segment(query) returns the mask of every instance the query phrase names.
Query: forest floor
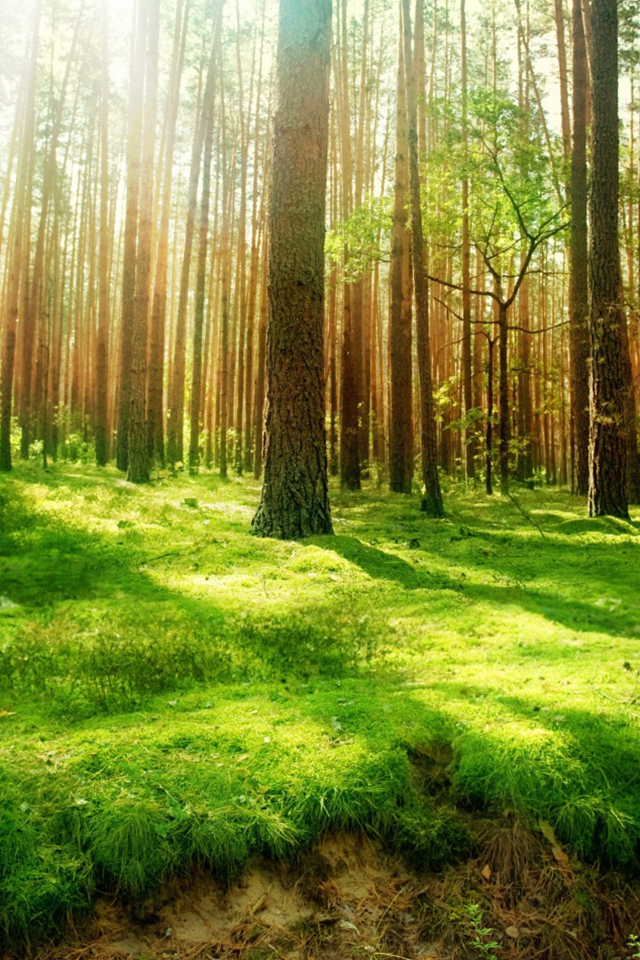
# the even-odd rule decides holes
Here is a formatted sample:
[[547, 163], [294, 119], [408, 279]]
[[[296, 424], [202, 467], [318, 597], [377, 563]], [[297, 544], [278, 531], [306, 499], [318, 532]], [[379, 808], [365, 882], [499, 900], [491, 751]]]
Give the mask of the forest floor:
[[446, 491], [447, 519], [429, 522], [418, 510], [418, 497], [391, 496], [370, 486], [360, 494], [331, 493], [336, 536], [295, 543], [254, 539], [248, 531], [260, 489], [253, 481], [181, 474], [136, 489], [114, 470], [58, 464], [45, 474], [34, 465], [21, 466], [0, 485], [0, 943], [24, 957], [28, 946], [75, 927], [78, 937], [41, 955], [63, 957], [343, 957], [606, 958], [640, 956], [628, 939], [640, 931], [640, 674], [640, 512], [632, 523], [584, 517], [584, 505], [562, 490], [515, 491], [515, 501], [452, 485]]

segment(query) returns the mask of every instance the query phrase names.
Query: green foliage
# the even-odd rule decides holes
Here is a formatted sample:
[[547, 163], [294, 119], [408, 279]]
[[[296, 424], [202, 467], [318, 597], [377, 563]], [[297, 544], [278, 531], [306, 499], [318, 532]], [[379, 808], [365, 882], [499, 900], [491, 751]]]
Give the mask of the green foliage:
[[628, 940], [628, 945], [629, 949], [634, 951], [632, 955], [633, 960], [640, 960], [640, 938], [636, 935], [631, 935]]
[[483, 916], [479, 904], [468, 904], [465, 910], [469, 941], [470, 945], [478, 956], [486, 960], [497, 960], [496, 950], [500, 949], [500, 943], [493, 938], [493, 929], [483, 925]]
[[369, 198], [353, 212], [347, 221], [343, 221], [327, 234], [325, 248], [330, 260], [337, 263], [342, 261], [345, 248], [348, 249], [348, 258], [343, 268], [344, 281], [355, 282], [377, 260], [389, 259], [389, 244], [392, 226], [392, 200], [388, 197]]

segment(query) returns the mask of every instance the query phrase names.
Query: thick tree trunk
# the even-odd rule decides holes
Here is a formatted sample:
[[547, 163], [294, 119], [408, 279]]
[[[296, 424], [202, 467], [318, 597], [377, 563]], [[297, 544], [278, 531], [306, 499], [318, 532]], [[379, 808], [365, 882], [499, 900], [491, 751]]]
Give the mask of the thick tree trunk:
[[260, 504], [252, 526], [254, 534], [289, 539], [332, 532], [328, 493], [327, 458], [324, 418], [323, 304], [324, 292], [324, 250], [329, 104], [329, 57], [331, 34], [331, 0], [281, 0], [277, 70], [277, 99], [273, 135], [273, 154], [269, 222], [269, 309], [267, 355], [267, 412], [265, 430], [265, 472]]
[[617, 0], [592, 0], [593, 58], [592, 63], [593, 137], [591, 189], [590, 193], [591, 237], [589, 268], [591, 299], [590, 331], [591, 347], [590, 414], [591, 412], [589, 507], [589, 516], [610, 515], [628, 519], [627, 460], [627, 433], [625, 429], [625, 390], [628, 385], [625, 375], [624, 350], [624, 318], [618, 239], [619, 148], [618, 107]]
[[428, 516], [437, 518], [444, 515], [444, 510], [438, 472], [437, 455], [437, 437], [432, 387], [429, 333], [428, 298], [425, 268], [422, 217], [420, 202], [420, 181], [418, 155], [417, 109], [415, 79], [412, 52], [410, 0], [402, 0], [404, 23], [404, 51], [407, 92], [412, 228], [412, 242], [416, 312], [418, 356], [420, 380], [421, 432], [422, 469], [424, 488], [423, 509]]

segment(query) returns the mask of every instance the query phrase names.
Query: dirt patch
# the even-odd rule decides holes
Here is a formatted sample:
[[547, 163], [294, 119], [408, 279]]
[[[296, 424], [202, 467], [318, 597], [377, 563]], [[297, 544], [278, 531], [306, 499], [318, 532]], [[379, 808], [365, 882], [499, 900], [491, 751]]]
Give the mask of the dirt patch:
[[570, 859], [548, 828], [534, 831], [508, 818], [474, 822], [480, 856], [441, 873], [419, 876], [376, 841], [360, 835], [344, 834], [327, 837], [291, 864], [253, 863], [241, 879], [226, 889], [209, 877], [198, 875], [168, 883], [150, 900], [134, 909], [116, 901], [99, 900], [92, 920], [74, 940], [40, 952], [39, 960], [212, 960], [216, 958], [251, 960], [363, 960], [367, 957], [406, 960], [478, 960], [625, 960], [635, 955], [628, 945], [630, 934], [640, 933], [640, 888], [613, 874], [601, 874]]

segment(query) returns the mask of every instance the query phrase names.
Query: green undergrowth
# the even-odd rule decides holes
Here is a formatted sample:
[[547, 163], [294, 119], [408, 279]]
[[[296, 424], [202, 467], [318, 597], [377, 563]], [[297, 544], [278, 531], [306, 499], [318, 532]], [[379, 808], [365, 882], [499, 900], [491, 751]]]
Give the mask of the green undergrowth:
[[456, 487], [447, 490], [447, 518], [431, 522], [420, 514], [418, 499], [384, 494], [372, 488], [353, 496], [332, 491], [336, 536], [297, 543], [254, 539], [248, 532], [259, 489], [251, 480], [218, 481], [214, 476], [162, 478], [142, 490], [125, 483], [115, 471], [57, 465], [47, 474], [25, 465], [0, 487], [0, 941], [15, 945], [54, 932], [89, 908], [96, 890], [113, 890], [131, 899], [146, 895], [167, 877], [201, 865], [227, 882], [254, 856], [288, 858], [329, 830], [358, 829], [383, 837], [417, 869], [437, 868], [473, 852], [473, 812], [518, 815], [533, 826], [547, 820], [570, 852], [609, 868], [637, 872], [640, 847], [640, 750], [636, 680], [640, 666], [640, 526], [587, 520], [581, 503], [559, 490], [516, 492], [518, 504]]

